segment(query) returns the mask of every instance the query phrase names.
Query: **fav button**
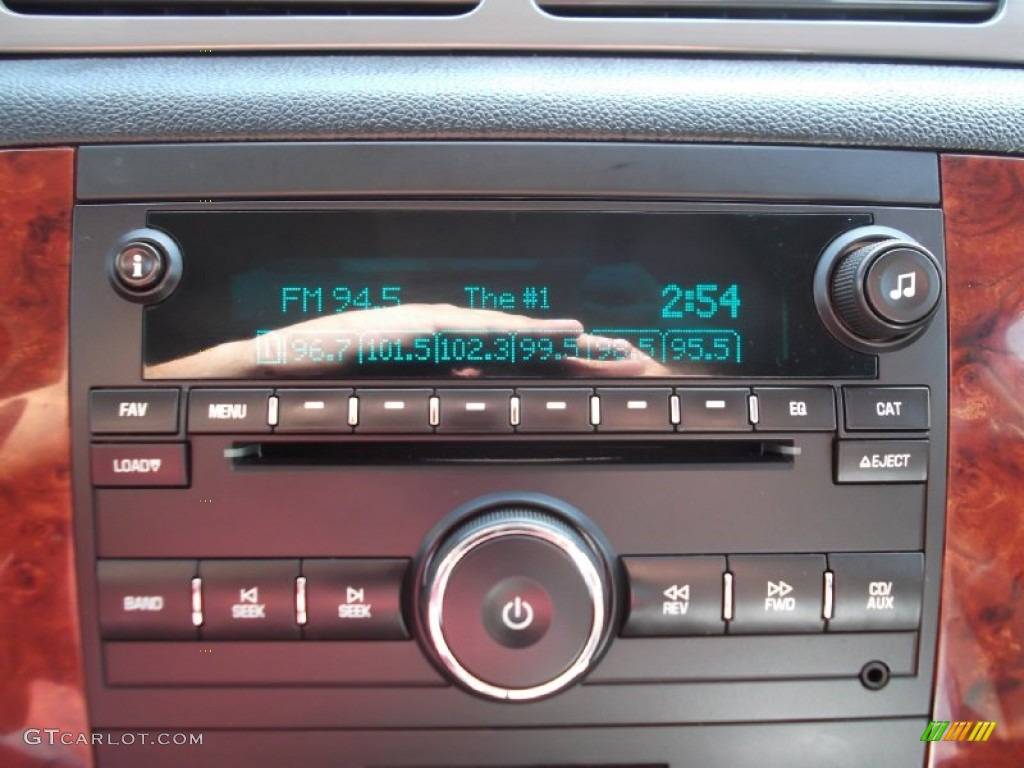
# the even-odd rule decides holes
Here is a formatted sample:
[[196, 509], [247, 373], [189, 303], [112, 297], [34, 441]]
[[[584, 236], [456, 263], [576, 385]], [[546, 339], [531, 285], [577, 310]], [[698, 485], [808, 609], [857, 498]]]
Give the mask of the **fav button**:
[[767, 633], [820, 632], [824, 631], [823, 606], [825, 557], [821, 555], [749, 555], [728, 557], [729, 568], [734, 577], [734, 615], [728, 631], [738, 634]]
[[929, 390], [925, 387], [844, 387], [844, 394], [846, 423], [847, 429], [853, 431], [916, 430], [921, 431], [929, 429], [930, 423]]
[[93, 484], [98, 487], [183, 487], [188, 485], [187, 451], [184, 443], [134, 443], [130, 444], [92, 444], [91, 449], [91, 472]]
[[833, 614], [828, 626], [829, 631], [914, 630], [919, 626], [924, 573], [924, 556], [920, 553], [892, 553], [848, 554], [829, 554], [829, 566], [833, 574]]
[[406, 640], [408, 636], [402, 612], [402, 587], [409, 561], [398, 559], [309, 559], [302, 562], [302, 575], [305, 579], [305, 592], [307, 619], [304, 632], [307, 639], [377, 640]]
[[178, 430], [179, 390], [175, 389], [102, 389], [91, 391], [89, 417], [92, 434], [175, 434]]
[[203, 609], [202, 638], [206, 640], [253, 639], [299, 639], [299, 629], [296, 619], [296, 580], [299, 575], [299, 563], [295, 560], [200, 560], [199, 575], [202, 581]]

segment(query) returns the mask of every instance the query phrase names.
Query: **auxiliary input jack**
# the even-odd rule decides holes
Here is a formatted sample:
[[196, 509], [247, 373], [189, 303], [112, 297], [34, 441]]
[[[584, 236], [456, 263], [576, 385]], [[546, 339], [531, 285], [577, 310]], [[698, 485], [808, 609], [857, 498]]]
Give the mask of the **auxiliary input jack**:
[[860, 680], [864, 687], [870, 690], [882, 690], [888, 683], [891, 676], [891, 672], [888, 666], [882, 662], [878, 661], [871, 661], [864, 665], [859, 676]]

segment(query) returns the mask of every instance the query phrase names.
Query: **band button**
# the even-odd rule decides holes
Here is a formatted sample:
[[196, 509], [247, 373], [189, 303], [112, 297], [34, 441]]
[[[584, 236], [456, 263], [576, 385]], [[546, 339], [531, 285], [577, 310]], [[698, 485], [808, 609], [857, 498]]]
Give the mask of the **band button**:
[[197, 639], [197, 632], [192, 620], [191, 580], [196, 571], [196, 560], [100, 560], [97, 565], [100, 628], [105, 639]]

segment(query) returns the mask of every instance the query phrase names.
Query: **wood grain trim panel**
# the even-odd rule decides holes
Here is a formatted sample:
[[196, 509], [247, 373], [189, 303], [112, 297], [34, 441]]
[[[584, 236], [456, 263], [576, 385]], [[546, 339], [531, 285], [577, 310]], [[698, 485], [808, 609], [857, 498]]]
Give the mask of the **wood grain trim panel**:
[[[31, 768], [53, 765], [75, 768], [93, 765], [88, 743], [61, 744], [88, 734], [74, 570], [69, 463], [70, 450], [67, 386], [69, 283], [74, 150], [60, 149], [0, 151], [0, 628], [0, 764], [8, 768]], [[49, 734], [25, 729], [59, 729], [51, 746]]]
[[1019, 768], [1024, 762], [1024, 160], [946, 155], [941, 164], [946, 230], [950, 332], [950, 401], [948, 506], [934, 718], [943, 721], [993, 721], [997, 723], [987, 742], [940, 741], [931, 745], [929, 764], [935, 768], [961, 768], [968, 766]]

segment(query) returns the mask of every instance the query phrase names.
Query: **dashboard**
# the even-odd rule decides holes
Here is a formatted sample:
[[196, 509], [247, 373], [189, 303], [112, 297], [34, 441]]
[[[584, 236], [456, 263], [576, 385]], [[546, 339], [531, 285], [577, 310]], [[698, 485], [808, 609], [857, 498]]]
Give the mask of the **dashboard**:
[[1008, 2], [759, 3], [613, 2], [66, 3], [25, 1], [0, 8], [0, 444], [0, 766], [618, 766], [1013, 766], [1024, 756], [1021, 452], [1024, 85], [1019, 40], [1024, 6]]

